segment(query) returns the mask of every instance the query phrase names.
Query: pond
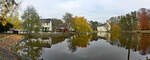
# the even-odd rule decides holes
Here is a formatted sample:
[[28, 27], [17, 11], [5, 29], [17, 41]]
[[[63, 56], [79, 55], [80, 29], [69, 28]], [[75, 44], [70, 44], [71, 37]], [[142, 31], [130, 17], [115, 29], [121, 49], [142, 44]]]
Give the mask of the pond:
[[50, 37], [46, 39], [36, 38], [38, 39], [32, 38], [26, 40], [23, 40], [18, 43], [15, 48], [15, 52], [19, 55], [24, 59], [31, 60], [148, 60], [150, 57], [150, 34], [142, 34], [124, 33], [106, 33], [98, 32], [100, 33], [86, 34], [79, 34], [67, 37], [61, 36], [54, 38]]

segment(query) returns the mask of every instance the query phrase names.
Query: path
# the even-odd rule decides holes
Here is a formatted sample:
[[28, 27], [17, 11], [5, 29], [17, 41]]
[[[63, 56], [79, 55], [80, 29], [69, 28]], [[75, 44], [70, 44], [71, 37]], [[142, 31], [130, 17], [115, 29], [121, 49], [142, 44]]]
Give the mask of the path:
[[1, 40], [0, 43], [0, 60], [19, 60], [17, 56], [16, 57], [15, 53], [13, 53], [12, 48], [12, 46], [16, 45], [19, 41], [23, 39], [23, 36], [22, 35], [18, 35], [14, 34], [16, 35], [9, 35], [4, 37], [0, 39]]

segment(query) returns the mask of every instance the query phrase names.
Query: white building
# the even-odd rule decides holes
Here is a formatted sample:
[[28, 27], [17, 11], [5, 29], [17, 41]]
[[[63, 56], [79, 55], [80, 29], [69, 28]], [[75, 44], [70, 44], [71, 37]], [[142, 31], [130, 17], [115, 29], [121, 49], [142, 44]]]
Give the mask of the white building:
[[99, 37], [107, 39], [105, 40], [110, 40], [111, 38], [111, 34], [107, 32], [98, 32], [97, 35]]
[[52, 31], [52, 20], [50, 19], [40, 19], [42, 26], [42, 31]]
[[111, 30], [111, 26], [109, 22], [106, 23], [101, 25], [97, 27], [97, 31], [102, 32], [106, 32]]

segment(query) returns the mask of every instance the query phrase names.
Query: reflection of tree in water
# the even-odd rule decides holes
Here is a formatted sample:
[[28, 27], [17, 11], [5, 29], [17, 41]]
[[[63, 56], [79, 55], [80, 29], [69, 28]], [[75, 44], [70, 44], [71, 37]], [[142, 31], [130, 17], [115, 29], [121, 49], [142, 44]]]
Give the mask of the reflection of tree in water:
[[66, 37], [61, 36], [59, 37], [52, 38], [52, 43], [53, 45], [64, 41], [66, 38]]
[[141, 38], [139, 42], [139, 50], [140, 50], [142, 55], [144, 55], [148, 53], [150, 53], [150, 34], [141, 34], [140, 37]]
[[150, 34], [121, 34], [121, 36], [119, 40], [120, 40], [120, 46], [123, 47], [128, 48], [126, 49], [131, 49], [135, 51], [141, 51], [141, 54], [144, 55], [147, 53], [150, 53], [150, 43], [149, 38], [150, 40]]
[[137, 38], [137, 34], [135, 34], [129, 33], [131, 34], [126, 33], [122, 33], [122, 35], [121, 33], [119, 39], [120, 45], [121, 47], [125, 47], [127, 49], [133, 49], [135, 52], [137, 50], [138, 46], [137, 47], [139, 39]]
[[126, 48], [127, 49], [132, 49], [136, 51], [138, 47], [137, 45], [138, 45], [139, 38], [137, 38], [137, 34], [135, 34], [129, 33], [131, 34], [127, 33], [111, 33], [111, 39], [109, 41], [110, 44], [115, 45]]
[[97, 41], [99, 39], [97, 35], [97, 33], [93, 33], [92, 36], [91, 40], [89, 41]]
[[72, 52], [75, 52], [77, 48], [77, 47], [86, 48], [89, 43], [89, 42], [92, 38], [92, 34], [78, 34], [80, 35], [75, 35], [70, 38], [69, 43], [70, 43], [69, 48]]
[[108, 43], [109, 42], [112, 46], [113, 45], [120, 47], [126, 48], [128, 52], [128, 60], [130, 60], [130, 50], [135, 51], [139, 51], [141, 55], [143, 55], [150, 54], [150, 34], [143, 34], [129, 33], [111, 33], [111, 38], [109, 39], [105, 37], [105, 41], [106, 39]]
[[16, 51], [19, 55], [24, 57], [27, 58], [28, 57], [33, 60], [37, 60], [38, 57], [40, 57], [42, 50], [42, 48], [50, 48], [51, 46], [51, 44], [49, 43], [51, 43], [49, 39], [45, 40], [37, 39], [28, 39], [30, 40], [26, 40], [17, 45], [16, 50]]
[[123, 47], [129, 50], [130, 49], [132, 49], [134, 51], [140, 51], [142, 55], [145, 55], [146, 53], [150, 53], [150, 39], [149, 41], [150, 37], [150, 34], [142, 34], [128, 33], [111, 33], [111, 38], [108, 42], [112, 45], [117, 45], [115, 46]]
[[56, 36], [58, 37], [54, 37], [47, 39], [30, 39], [22, 41], [16, 46], [16, 52], [20, 55], [26, 58], [27, 57], [28, 57], [33, 60], [37, 60], [40, 56], [41, 58], [42, 52], [42, 48], [51, 48], [52, 45], [63, 42], [64, 41], [66, 37], [64, 36]]

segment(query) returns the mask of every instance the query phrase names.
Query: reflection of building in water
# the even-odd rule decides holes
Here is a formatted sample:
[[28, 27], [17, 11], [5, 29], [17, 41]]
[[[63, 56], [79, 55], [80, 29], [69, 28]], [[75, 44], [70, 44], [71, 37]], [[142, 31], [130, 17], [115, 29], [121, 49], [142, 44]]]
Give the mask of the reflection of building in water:
[[98, 32], [97, 35], [99, 37], [106, 40], [110, 40], [111, 36], [111, 34], [106, 32]]
[[41, 49], [46, 48], [52, 48], [50, 47], [56, 44], [60, 43], [64, 41], [66, 37], [64, 36], [57, 36], [59, 37], [55, 37], [46, 39], [39, 39], [41, 38], [37, 39], [30, 39], [21, 41], [18, 45], [17, 43], [16, 50], [16, 52], [21, 56], [25, 57], [25, 58], [29, 57], [28, 58], [27, 60], [31, 60], [29, 59], [35, 60], [43, 58], [42, 57], [42, 52], [43, 50]]
[[51, 39], [51, 38], [47, 39], [33, 39], [25, 40], [19, 43], [16, 47], [16, 51], [19, 55], [24, 57], [27, 58], [28, 56], [28, 59], [38, 60], [36, 59], [41, 56], [42, 52], [41, 54], [42, 50], [42, 48], [50, 48], [51, 46], [51, 42], [52, 44]]
[[50, 47], [52, 42], [51, 38], [47, 39], [42, 39], [38, 38], [40, 39], [31, 39], [31, 42], [38, 42], [42, 44], [50, 44]]

